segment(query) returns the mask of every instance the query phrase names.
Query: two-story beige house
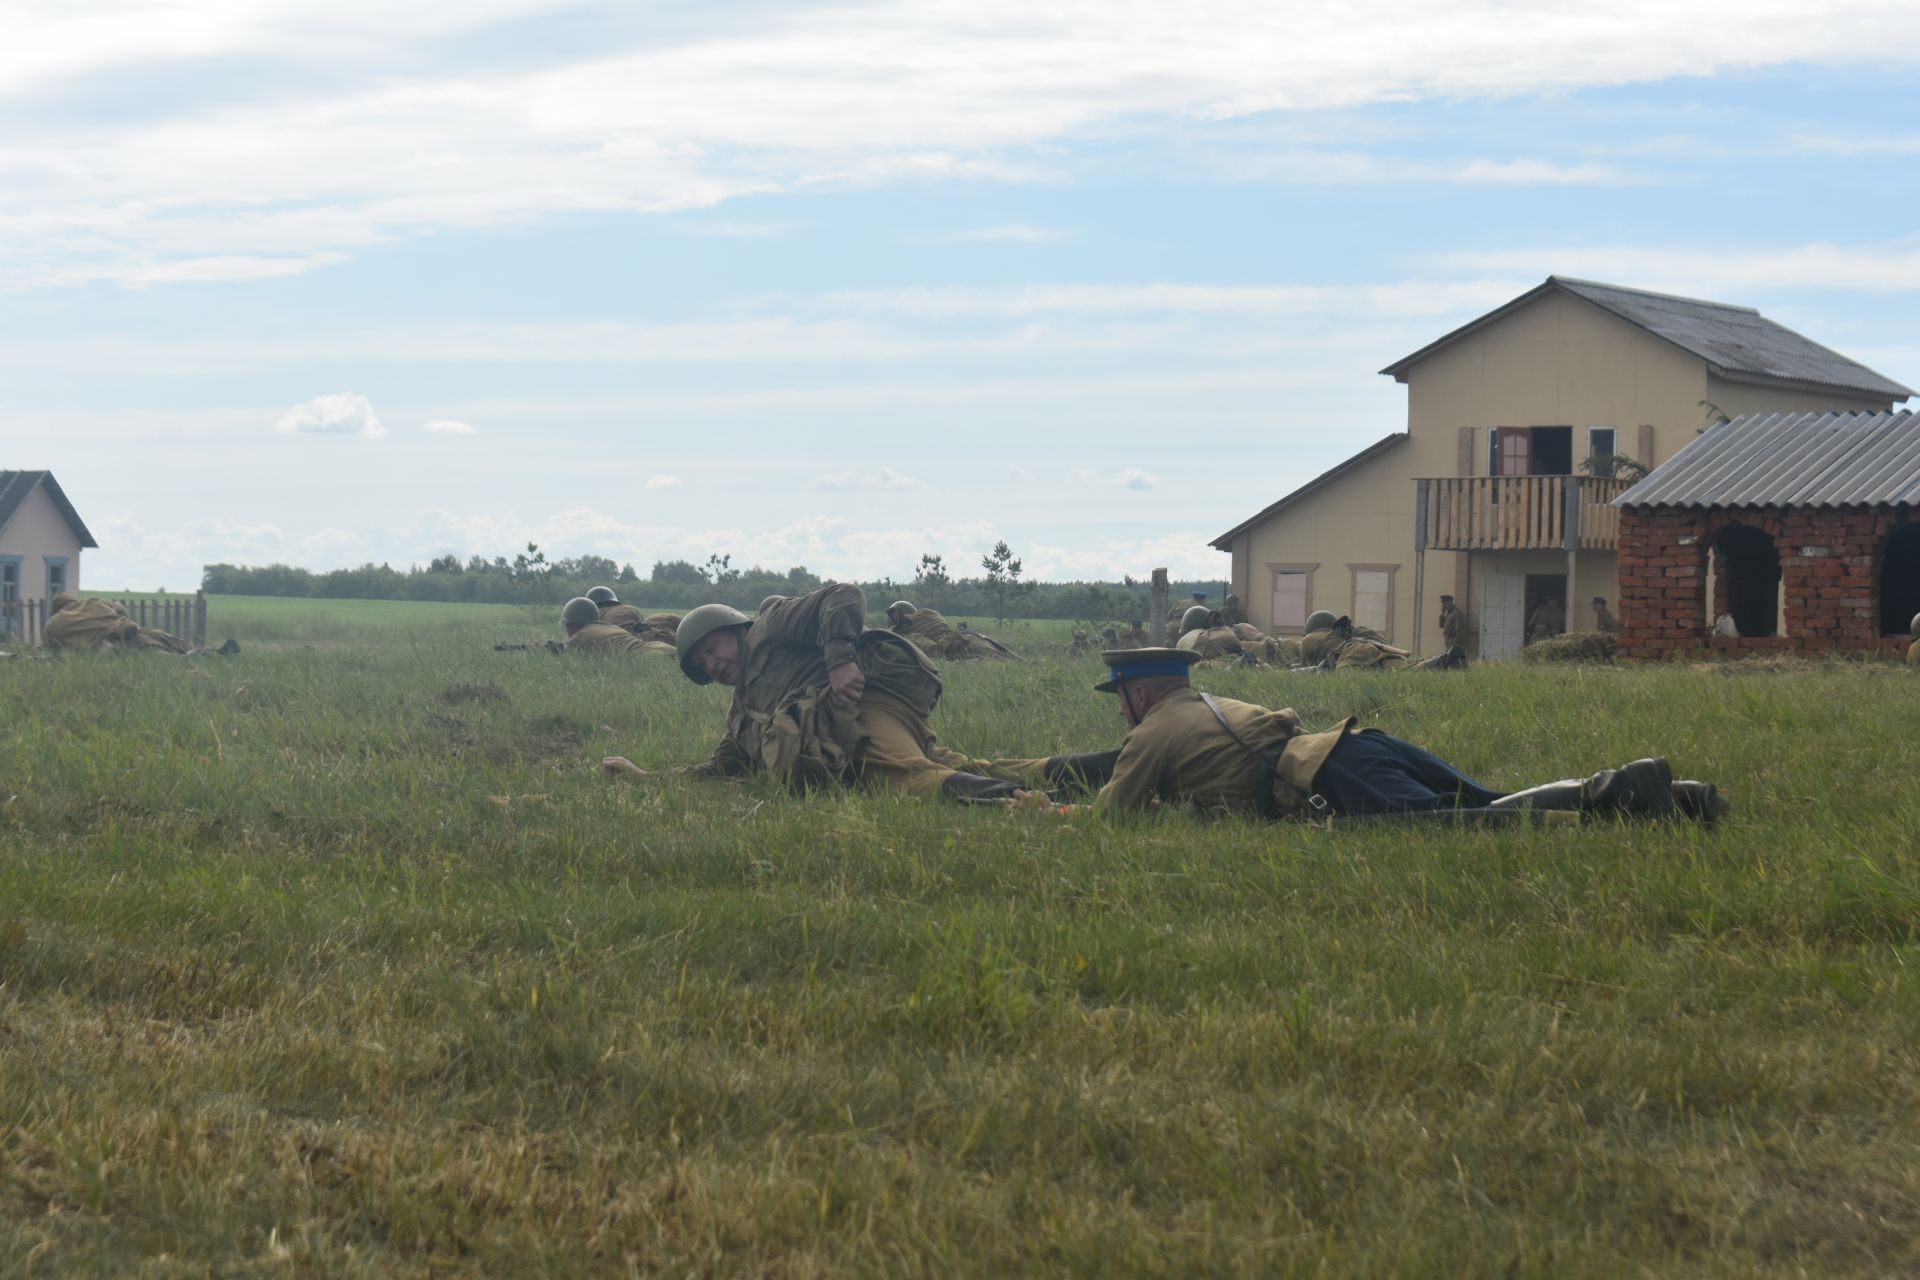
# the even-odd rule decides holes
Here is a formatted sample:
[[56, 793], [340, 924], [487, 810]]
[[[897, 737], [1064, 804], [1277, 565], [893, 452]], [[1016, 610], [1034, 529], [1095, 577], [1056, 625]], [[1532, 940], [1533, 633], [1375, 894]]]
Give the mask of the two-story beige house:
[[1552, 276], [1543, 284], [1381, 370], [1408, 386], [1407, 431], [1387, 436], [1223, 534], [1210, 545], [1231, 554], [1231, 581], [1252, 620], [1278, 634], [1298, 634], [1313, 609], [1345, 614], [1425, 653], [1437, 648], [1438, 595], [1450, 592], [1468, 619], [1470, 649], [1487, 658], [1510, 656], [1523, 645], [1528, 617], [1549, 600], [1560, 601], [1570, 630], [1592, 628], [1592, 596], [1616, 597], [1618, 511], [1607, 505], [1629, 486], [1608, 460], [1624, 457], [1652, 469], [1713, 423], [1745, 414], [1795, 411], [1888, 410], [1911, 390], [1746, 308]]
[[0, 470], [0, 633], [19, 630], [23, 620], [21, 602], [35, 600], [43, 604], [61, 591], [77, 591], [80, 583], [80, 550], [98, 545], [49, 471]]

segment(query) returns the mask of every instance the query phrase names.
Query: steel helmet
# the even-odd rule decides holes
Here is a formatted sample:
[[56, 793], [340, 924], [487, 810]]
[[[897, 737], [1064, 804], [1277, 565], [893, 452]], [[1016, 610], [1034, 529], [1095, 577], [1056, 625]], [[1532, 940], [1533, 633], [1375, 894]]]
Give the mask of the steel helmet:
[[1916, 613], [1910, 623], [1910, 635], [1917, 640], [1920, 640], [1920, 613]]
[[561, 621], [564, 626], [582, 626], [599, 621], [599, 607], [590, 597], [580, 596], [568, 600], [563, 607]]
[[898, 600], [888, 606], [887, 612], [890, 617], [896, 614], [910, 614], [917, 611], [915, 607], [910, 601]]
[[606, 606], [620, 603], [612, 588], [601, 585], [590, 588], [584, 597], [594, 602], [598, 606]]
[[703, 685], [712, 683], [712, 678], [692, 661], [693, 650], [707, 635], [721, 628], [751, 625], [751, 620], [743, 612], [721, 603], [711, 603], [693, 609], [681, 619], [675, 634], [677, 654], [683, 673], [696, 684]]
[[1183, 633], [1190, 631], [1206, 629], [1210, 616], [1210, 612], [1204, 605], [1195, 605], [1188, 608], [1182, 615], [1180, 626]]
[[1308, 633], [1330, 629], [1334, 627], [1339, 619], [1329, 611], [1323, 610], [1317, 610], [1310, 614], [1306, 620], [1304, 631]]

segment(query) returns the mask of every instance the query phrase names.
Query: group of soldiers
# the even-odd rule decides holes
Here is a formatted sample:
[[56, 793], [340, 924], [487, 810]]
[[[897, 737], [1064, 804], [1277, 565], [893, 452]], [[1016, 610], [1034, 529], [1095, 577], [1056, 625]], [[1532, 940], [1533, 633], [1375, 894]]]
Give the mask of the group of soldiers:
[[142, 626], [135, 622], [124, 604], [97, 597], [83, 597], [65, 591], [52, 596], [42, 638], [48, 648], [75, 650], [114, 648], [157, 651], [192, 657], [207, 651], [228, 657], [239, 652], [238, 643], [229, 637], [218, 649], [208, 650], [158, 628]]
[[[1565, 613], [1557, 597], [1551, 597], [1535, 608], [1529, 616], [1526, 625], [1526, 642], [1531, 643], [1565, 633]], [[1439, 596], [1441, 607], [1438, 624], [1445, 645], [1450, 649], [1461, 646], [1465, 619], [1452, 594], [1443, 593]], [[1605, 634], [1612, 634], [1618, 631], [1618, 621], [1609, 609], [1606, 598], [1596, 595], [1590, 600], [1595, 616], [1595, 630]]]
[[[942, 678], [924, 648], [898, 630], [866, 627], [864, 597], [857, 586], [832, 583], [802, 597], [769, 599], [753, 618], [725, 604], [700, 605], [678, 622], [674, 648], [682, 673], [696, 684], [720, 683], [733, 689], [722, 739], [708, 760], [673, 772], [702, 779], [766, 773], [792, 789], [864, 786], [971, 802], [1015, 803], [1068, 811], [1089, 795], [1092, 812], [1112, 815], [1170, 802], [1271, 817], [1461, 821], [1538, 820], [1544, 816], [1721, 819], [1730, 807], [1711, 783], [1675, 778], [1667, 760], [1655, 757], [1511, 792], [1488, 788], [1418, 746], [1349, 720], [1309, 733], [1296, 713], [1199, 693], [1190, 682], [1196, 647], [1111, 648], [1100, 655], [1109, 676], [1094, 689], [1116, 695], [1125, 732], [1117, 748], [1036, 758], [982, 758], [941, 744], [931, 718], [943, 694]], [[606, 757], [602, 767], [612, 777], [650, 777], [626, 757]], [[1359, 640], [1350, 626], [1327, 632]]]

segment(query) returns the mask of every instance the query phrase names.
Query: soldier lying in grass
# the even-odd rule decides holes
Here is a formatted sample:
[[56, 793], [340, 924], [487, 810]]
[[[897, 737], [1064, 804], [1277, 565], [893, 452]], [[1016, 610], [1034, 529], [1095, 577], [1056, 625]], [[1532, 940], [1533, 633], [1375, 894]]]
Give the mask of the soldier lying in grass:
[[1369, 817], [1462, 809], [1562, 811], [1601, 817], [1687, 817], [1711, 824], [1731, 809], [1710, 782], [1674, 781], [1666, 759], [1643, 759], [1581, 779], [1566, 779], [1510, 793], [1487, 788], [1428, 751], [1375, 729], [1354, 732], [1352, 718], [1326, 732], [1305, 733], [1296, 713], [1203, 694], [1190, 687], [1189, 672], [1197, 654], [1182, 648], [1149, 648], [1105, 652], [1110, 678], [1095, 689], [1116, 694], [1128, 728], [1110, 777], [1091, 804], [1096, 813], [1132, 812], [1158, 801], [1186, 801], [1205, 808], [1281, 817]]
[[[111, 647], [154, 650], [183, 655], [197, 655], [207, 650], [194, 648], [189, 642], [158, 628], [143, 627], [133, 621], [124, 605], [99, 598], [81, 598], [63, 591], [53, 597], [49, 616], [44, 629], [44, 641], [49, 648], [84, 649]], [[239, 651], [238, 643], [229, 638], [216, 652], [229, 657]]]
[[644, 638], [621, 626], [603, 620], [600, 607], [589, 597], [574, 597], [563, 606], [561, 621], [567, 633], [566, 649], [571, 652], [608, 652], [639, 655], [672, 655], [675, 647], [668, 641]]
[[[917, 795], [936, 794], [959, 800], [1023, 800], [1035, 789], [1084, 777], [1097, 787], [1118, 753], [981, 761], [939, 745], [930, 718], [943, 690], [936, 668], [908, 639], [891, 631], [865, 628], [865, 599], [857, 586], [832, 583], [803, 597], [768, 600], [755, 619], [723, 604], [705, 604], [687, 614], [678, 628], [677, 645], [682, 671], [697, 684], [717, 682], [734, 688], [723, 739], [708, 762], [678, 771], [695, 777], [728, 777], [763, 771], [798, 791], [826, 785], [870, 785]], [[602, 767], [613, 776], [646, 777], [646, 773], [624, 757], [606, 757]]]

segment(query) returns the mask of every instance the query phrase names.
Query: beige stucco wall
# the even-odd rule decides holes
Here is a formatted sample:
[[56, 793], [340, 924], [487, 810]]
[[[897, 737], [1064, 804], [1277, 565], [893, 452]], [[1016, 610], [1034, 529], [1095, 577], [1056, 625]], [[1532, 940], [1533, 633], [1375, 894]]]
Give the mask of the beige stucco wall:
[[1733, 382], [1709, 375], [1705, 398], [1731, 418], [1747, 414], [1789, 412], [1884, 412], [1893, 406], [1888, 399], [1871, 400], [1820, 392], [1770, 388]]
[[43, 487], [36, 487], [0, 532], [0, 556], [22, 556], [20, 592], [23, 599], [46, 598], [46, 557], [67, 557], [69, 590], [77, 590], [80, 582], [80, 545], [70, 526]]
[[[1319, 565], [1312, 580], [1312, 607], [1349, 612], [1352, 564], [1395, 566], [1392, 638], [1403, 645], [1413, 643], [1415, 478], [1487, 474], [1487, 432], [1495, 427], [1572, 426], [1575, 468], [1587, 453], [1586, 427], [1614, 427], [1617, 451], [1656, 467], [1694, 438], [1713, 418], [1700, 401], [1709, 400], [1730, 414], [1808, 409], [1888, 408], [1886, 402], [1861, 402], [1727, 382], [1711, 376], [1705, 362], [1575, 296], [1553, 292], [1422, 360], [1407, 374], [1409, 440], [1234, 540], [1233, 581], [1255, 623], [1272, 618], [1271, 565]], [[1436, 651], [1438, 595], [1451, 591], [1476, 623], [1474, 579], [1495, 569], [1489, 553], [1468, 556], [1431, 552], [1426, 556], [1422, 650]], [[1582, 602], [1596, 593], [1615, 600], [1616, 555], [1590, 551], [1579, 559], [1576, 590]], [[1565, 553], [1543, 550], [1507, 572], [1565, 572]], [[1590, 623], [1591, 611], [1581, 603], [1569, 622]], [[1643, 456], [1643, 427], [1651, 429], [1651, 456]], [[1463, 454], [1462, 428], [1472, 429]]]

